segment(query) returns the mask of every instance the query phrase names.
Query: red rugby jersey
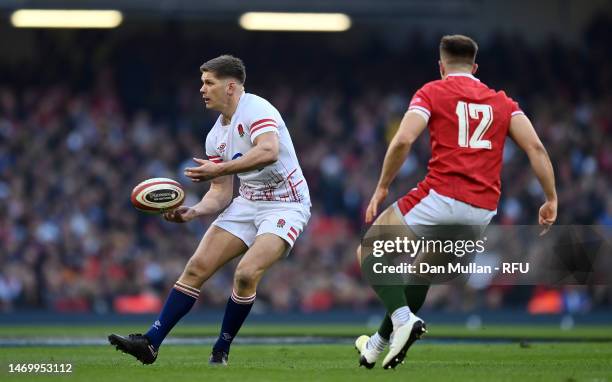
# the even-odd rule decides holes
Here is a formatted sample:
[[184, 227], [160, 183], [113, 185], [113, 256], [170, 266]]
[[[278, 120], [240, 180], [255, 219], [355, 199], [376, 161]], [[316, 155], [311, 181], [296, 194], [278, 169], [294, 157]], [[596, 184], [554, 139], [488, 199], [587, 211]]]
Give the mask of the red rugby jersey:
[[494, 91], [470, 74], [449, 74], [446, 79], [429, 82], [416, 92], [408, 109], [419, 113], [427, 120], [430, 133], [431, 155], [426, 178], [419, 184], [419, 188], [427, 191], [432, 188], [438, 193], [472, 205], [490, 210], [496, 210], [502, 188], [500, 179], [504, 142], [508, 133], [511, 117], [522, 112], [518, 105], [502, 91]]

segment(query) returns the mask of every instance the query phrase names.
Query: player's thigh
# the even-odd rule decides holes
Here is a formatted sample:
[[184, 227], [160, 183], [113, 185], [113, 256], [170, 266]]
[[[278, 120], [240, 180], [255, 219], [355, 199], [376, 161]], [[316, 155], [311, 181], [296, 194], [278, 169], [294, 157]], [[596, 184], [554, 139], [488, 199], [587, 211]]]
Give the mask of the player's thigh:
[[405, 237], [409, 240], [415, 240], [416, 236], [405, 223], [402, 216], [394, 202], [393, 204], [384, 210], [367, 230], [363, 238], [362, 243], [357, 250], [357, 260], [361, 263], [364, 255], [368, 255], [371, 250], [364, 251], [364, 248], [371, 249], [374, 240], [395, 240], [396, 237]]
[[310, 208], [299, 203], [277, 202], [260, 202], [260, 207], [255, 219], [255, 225], [257, 228], [257, 238], [265, 234], [272, 234], [282, 239], [289, 245], [285, 254], [288, 255], [291, 249], [306, 226], [310, 218]]
[[239, 196], [235, 198], [232, 202], [215, 220], [212, 225], [224, 230], [243, 241], [248, 248], [252, 245], [257, 234], [257, 228], [254, 223], [257, 211], [257, 207], [256, 203]]
[[396, 203], [393, 204], [386, 208], [377, 218], [372, 225], [375, 226], [386, 226], [405, 225], [402, 219], [401, 213], [397, 210]]
[[205, 276], [209, 277], [214, 273], [222, 266], [234, 258], [246, 252], [248, 248], [244, 242], [239, 238], [226, 230], [212, 224], [201, 240], [195, 252], [189, 261], [187, 268], [192, 267], [199, 271]]
[[265, 271], [272, 265], [283, 257], [290, 247], [288, 242], [277, 235], [270, 233], [265, 233], [257, 236], [254, 243], [246, 252], [240, 261], [236, 269], [235, 279], [238, 281], [253, 282], [257, 283]]

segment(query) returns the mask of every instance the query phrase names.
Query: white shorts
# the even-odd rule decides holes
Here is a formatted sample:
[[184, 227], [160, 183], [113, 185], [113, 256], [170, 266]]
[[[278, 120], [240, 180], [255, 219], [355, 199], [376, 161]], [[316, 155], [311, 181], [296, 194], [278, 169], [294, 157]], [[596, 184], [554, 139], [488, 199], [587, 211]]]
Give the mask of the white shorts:
[[[415, 188], [401, 199], [394, 203], [394, 207], [399, 214], [403, 216], [404, 222], [410, 227], [413, 232], [419, 236], [425, 236], [436, 235], [436, 228], [430, 226], [477, 226], [482, 227], [481, 234], [497, 212], [473, 206], [455, 199], [442, 195], [431, 189], [425, 194], [422, 189]], [[398, 203], [402, 203], [402, 199], [404, 199], [401, 209]]]
[[266, 233], [271, 233], [283, 238], [292, 247], [300, 234], [304, 229], [310, 217], [310, 208], [300, 203], [288, 202], [260, 201], [251, 201], [238, 195], [232, 202], [216, 219], [213, 224], [227, 231], [240, 239], [249, 247], [254, 243], [256, 236]]

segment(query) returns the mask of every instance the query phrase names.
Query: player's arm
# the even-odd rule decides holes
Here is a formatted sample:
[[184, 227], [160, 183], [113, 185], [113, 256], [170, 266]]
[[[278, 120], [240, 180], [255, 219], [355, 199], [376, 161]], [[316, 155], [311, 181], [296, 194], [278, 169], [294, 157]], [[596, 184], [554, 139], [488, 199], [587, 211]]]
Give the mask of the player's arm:
[[373, 221], [377, 214], [379, 205], [383, 202], [387, 195], [390, 185], [395, 178], [399, 170], [409, 153], [414, 142], [427, 126], [427, 122], [419, 113], [412, 111], [407, 111], [403, 117], [399, 127], [390, 144], [385, 156], [381, 174], [374, 194], [367, 208], [365, 221], [369, 224]]
[[279, 135], [275, 132], [267, 132], [257, 136], [254, 140], [252, 148], [242, 156], [236, 159], [219, 165], [220, 169], [220, 175], [226, 175], [246, 172], [262, 168], [275, 162], [278, 160], [279, 150]]
[[278, 135], [274, 132], [267, 132], [257, 136], [253, 142], [253, 147], [241, 157], [228, 162], [216, 163], [206, 160], [198, 158], [192, 158], [199, 166], [185, 169], [185, 175], [190, 178], [195, 182], [210, 180], [218, 177], [223, 176], [246, 172], [262, 168], [277, 161], [279, 153], [279, 140]]
[[545, 148], [539, 138], [533, 126], [528, 118], [523, 114], [519, 114], [512, 117], [509, 130], [509, 135], [523, 151], [527, 154], [532, 168], [537, 178], [543, 189], [545, 195], [546, 201], [539, 210], [539, 224], [549, 226], [555, 222], [557, 214], [557, 196], [555, 186], [554, 170], [552, 164]]
[[223, 176], [211, 180], [211, 184], [209, 190], [205, 193], [200, 202], [193, 206], [198, 216], [213, 214], [223, 209], [231, 202], [233, 195], [233, 176]]
[[213, 214], [225, 208], [231, 201], [233, 194], [233, 176], [226, 176], [218, 177], [212, 180], [209, 190], [205, 193], [200, 202], [191, 207], [181, 206], [171, 211], [164, 213], [164, 217], [166, 220], [180, 223], [189, 221], [199, 216]]

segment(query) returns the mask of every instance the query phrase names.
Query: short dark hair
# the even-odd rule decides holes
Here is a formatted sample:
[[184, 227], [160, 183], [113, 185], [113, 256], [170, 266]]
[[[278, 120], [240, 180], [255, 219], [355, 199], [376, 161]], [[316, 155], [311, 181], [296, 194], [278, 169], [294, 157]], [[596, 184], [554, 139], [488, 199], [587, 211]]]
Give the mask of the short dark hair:
[[478, 46], [474, 40], [469, 37], [462, 35], [446, 35], [441, 38], [439, 49], [440, 49], [440, 57], [450, 65], [457, 64], [474, 65], [476, 56], [478, 50]]
[[211, 72], [219, 78], [225, 78], [229, 77], [234, 78], [242, 84], [244, 84], [246, 77], [246, 70], [244, 64], [241, 59], [238, 58], [231, 55], [222, 55], [206, 62], [200, 66], [200, 72]]

